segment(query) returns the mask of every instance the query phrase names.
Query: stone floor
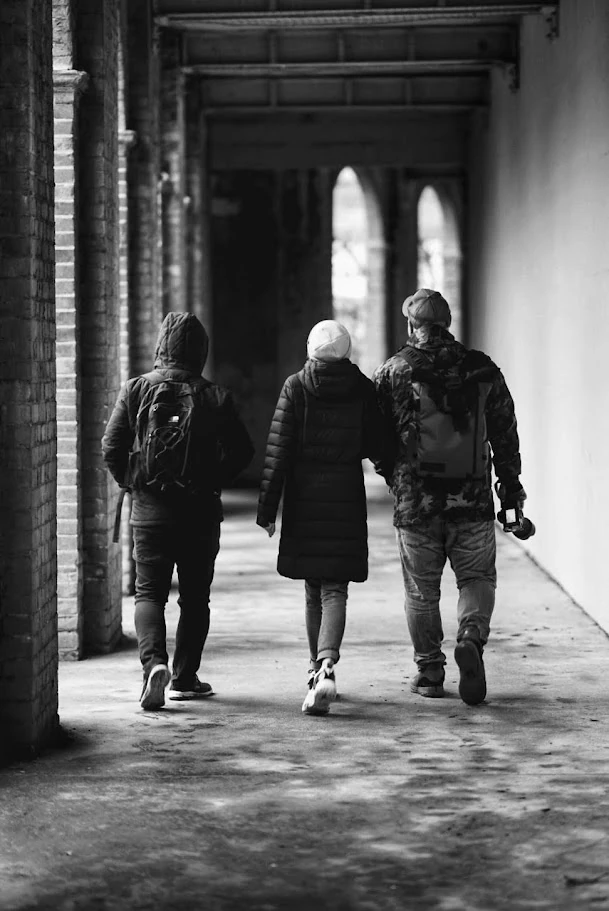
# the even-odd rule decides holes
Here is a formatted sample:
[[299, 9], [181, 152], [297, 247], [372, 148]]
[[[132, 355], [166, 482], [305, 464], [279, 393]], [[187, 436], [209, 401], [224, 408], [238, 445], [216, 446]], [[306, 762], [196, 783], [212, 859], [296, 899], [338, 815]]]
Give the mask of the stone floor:
[[[443, 584], [443, 611], [449, 659], [446, 699], [429, 700], [410, 694], [407, 683], [414, 670], [402, 606], [402, 591], [388, 496], [374, 484], [370, 492], [371, 573], [368, 583], [351, 586], [347, 628], [337, 675], [340, 698], [326, 719], [301, 715], [307, 664], [302, 583], [281, 579], [275, 572], [277, 538], [270, 540], [254, 523], [255, 500], [252, 493], [229, 492], [212, 601], [212, 627], [201, 676], [213, 683], [217, 696], [202, 703], [169, 703], [163, 711], [143, 713], [138, 704], [140, 674], [133, 632], [133, 600], [125, 600], [125, 648], [112, 655], [61, 666], [60, 717], [69, 738], [65, 748], [0, 770], [0, 909], [14, 911], [114, 911], [246, 911], [480, 911], [609, 908], [609, 639], [539, 570], [512, 538], [499, 533], [499, 590], [492, 635], [486, 655], [489, 696], [482, 706], [470, 708], [458, 699], [452, 649], [455, 630], [455, 589], [448, 571]], [[167, 612], [170, 631], [176, 627], [175, 590]]]

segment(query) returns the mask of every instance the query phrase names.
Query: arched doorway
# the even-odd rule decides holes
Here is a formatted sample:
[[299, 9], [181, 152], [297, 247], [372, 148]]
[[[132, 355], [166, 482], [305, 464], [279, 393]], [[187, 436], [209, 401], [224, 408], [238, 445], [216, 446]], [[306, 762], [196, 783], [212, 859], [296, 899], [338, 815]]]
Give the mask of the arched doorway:
[[353, 348], [352, 359], [366, 375], [370, 376], [386, 356], [385, 329], [385, 248], [380, 208], [374, 187], [367, 175], [346, 167], [339, 173], [334, 186], [332, 204], [332, 280], [333, 316], [347, 327], [352, 337]]
[[417, 209], [418, 239], [418, 287], [427, 287], [440, 291], [448, 301], [452, 312], [451, 330], [457, 339], [463, 340], [463, 323], [461, 293], [462, 274], [461, 267], [461, 246], [455, 205], [447, 192], [441, 187], [426, 185], [420, 194]]

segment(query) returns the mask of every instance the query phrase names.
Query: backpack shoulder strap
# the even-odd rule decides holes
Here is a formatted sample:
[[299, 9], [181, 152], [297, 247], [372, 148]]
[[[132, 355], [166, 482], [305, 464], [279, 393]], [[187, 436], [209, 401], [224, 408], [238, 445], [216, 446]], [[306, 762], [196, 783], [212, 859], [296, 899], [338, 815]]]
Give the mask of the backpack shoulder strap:
[[405, 345], [404, 347], [398, 350], [397, 355], [401, 357], [411, 368], [412, 372], [412, 381], [417, 382], [432, 383], [437, 382], [439, 377], [433, 369], [430, 359], [425, 353], [409, 345]]
[[117, 502], [113, 532], [112, 543], [119, 543], [120, 539], [120, 535], [121, 515], [124, 497], [127, 491], [124, 487], [121, 487], [119, 491], [119, 496]]
[[464, 381], [480, 383], [488, 382], [492, 383], [500, 370], [489, 357], [478, 351], [474, 350], [469, 350], [462, 362], [462, 367], [464, 374]]
[[412, 367], [420, 367], [428, 365], [429, 361], [428, 357], [421, 351], [409, 345], [405, 345], [397, 351], [396, 355], [401, 357], [405, 361]]
[[150, 386], [158, 385], [164, 382], [169, 383], [179, 383], [190, 387], [193, 392], [199, 392], [207, 388], [211, 384], [203, 377], [199, 377], [192, 379], [179, 380], [166, 377], [158, 371], [154, 370], [140, 376], [146, 380]]
[[143, 420], [144, 416], [147, 412], [152, 399], [152, 387], [156, 386], [165, 381], [165, 377], [157, 371], [153, 371], [141, 375], [141, 379], [143, 379], [147, 382], [148, 386], [143, 389], [139, 402], [136, 417], [135, 428], [134, 451], [141, 449], [141, 438], [143, 431]]

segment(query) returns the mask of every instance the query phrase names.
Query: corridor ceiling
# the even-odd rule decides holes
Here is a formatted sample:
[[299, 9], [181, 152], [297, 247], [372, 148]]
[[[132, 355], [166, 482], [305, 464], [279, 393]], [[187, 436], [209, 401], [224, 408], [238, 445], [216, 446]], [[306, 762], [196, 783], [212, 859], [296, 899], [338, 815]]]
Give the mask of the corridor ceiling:
[[317, 0], [157, 0], [158, 24], [181, 33], [184, 71], [204, 78], [206, 108], [211, 112], [255, 112], [342, 110], [467, 109], [487, 103], [489, 70], [493, 67], [505, 68], [516, 87], [520, 23], [523, 15], [544, 16], [549, 35], [555, 30], [559, 2], [541, 2], [479, 0]]
[[361, 165], [400, 165], [419, 172], [454, 173], [465, 168], [470, 112], [488, 106], [490, 71], [500, 69], [511, 88], [517, 89], [520, 30], [523, 17], [535, 17], [550, 39], [557, 32], [559, 2], [476, 0], [156, 0], [158, 26], [178, 36], [183, 72], [200, 82], [203, 104], [208, 116], [211, 166], [215, 169], [285, 167]]

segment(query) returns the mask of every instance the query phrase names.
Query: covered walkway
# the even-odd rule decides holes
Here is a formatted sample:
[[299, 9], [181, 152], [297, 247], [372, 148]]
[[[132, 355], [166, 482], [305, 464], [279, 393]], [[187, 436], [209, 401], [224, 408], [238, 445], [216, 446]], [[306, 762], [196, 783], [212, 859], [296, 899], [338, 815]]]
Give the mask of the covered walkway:
[[[301, 585], [275, 575], [276, 543], [254, 525], [255, 494], [235, 491], [225, 496], [227, 514], [213, 592], [212, 627], [202, 676], [213, 683], [217, 696], [203, 703], [170, 703], [162, 712], [142, 713], [137, 705], [139, 676], [131, 598], [124, 603], [125, 646], [116, 653], [60, 666], [60, 719], [68, 740], [64, 748], [0, 770], [0, 905], [1, 911], [146, 909], [180, 911], [333, 911], [558, 909], [609, 908], [609, 798], [607, 689], [609, 644], [606, 634], [533, 564], [516, 542], [499, 533], [499, 591], [492, 640], [487, 651], [488, 701], [472, 709], [458, 699], [452, 650], [455, 628], [453, 583], [445, 576], [444, 613], [448, 650], [447, 699], [429, 701], [408, 693], [413, 666], [402, 607], [401, 580], [391, 524], [389, 497], [375, 484], [370, 491], [371, 575], [366, 585], [353, 585], [344, 648], [337, 675], [341, 697], [328, 718], [307, 718], [300, 713], [307, 667]], [[173, 600], [167, 618], [175, 626], [176, 609]]]

